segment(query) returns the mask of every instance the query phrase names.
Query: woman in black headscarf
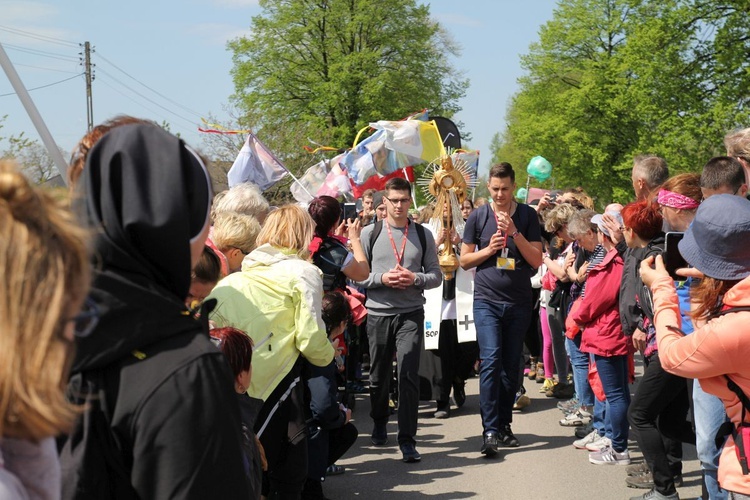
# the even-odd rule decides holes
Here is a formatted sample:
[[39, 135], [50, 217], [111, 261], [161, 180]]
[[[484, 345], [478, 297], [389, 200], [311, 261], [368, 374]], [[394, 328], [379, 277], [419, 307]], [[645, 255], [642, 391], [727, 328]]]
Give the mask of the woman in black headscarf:
[[250, 498], [242, 463], [240, 416], [231, 373], [221, 353], [211, 344], [204, 325], [192, 317], [184, 304], [190, 285], [191, 270], [200, 256], [208, 231], [208, 217], [212, 194], [207, 170], [198, 155], [176, 137], [153, 125], [138, 124], [119, 127], [102, 137], [90, 151], [78, 187], [81, 192], [80, 208], [95, 234], [94, 279], [91, 296], [101, 312], [98, 325], [89, 336], [76, 338], [77, 353], [68, 390], [75, 401], [86, 404], [85, 411], [62, 448], [63, 498]]

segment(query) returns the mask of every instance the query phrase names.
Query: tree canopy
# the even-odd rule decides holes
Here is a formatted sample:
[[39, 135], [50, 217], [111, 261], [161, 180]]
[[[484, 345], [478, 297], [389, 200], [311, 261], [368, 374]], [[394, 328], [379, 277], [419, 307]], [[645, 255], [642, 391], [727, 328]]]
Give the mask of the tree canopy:
[[[520, 90], [513, 98], [506, 113], [507, 127], [492, 146], [494, 160], [510, 161], [523, 169], [531, 156], [544, 155], [554, 166], [552, 182], [558, 187], [582, 185], [603, 204], [631, 199], [630, 172], [633, 159], [638, 154], [651, 153], [666, 157], [671, 173], [700, 170], [710, 157], [724, 153], [722, 139], [727, 130], [748, 125], [750, 97], [750, 1], [663, 0], [561, 0], [552, 19], [540, 29], [538, 40], [521, 60], [527, 75], [520, 79]], [[525, 181], [525, 175], [520, 175], [519, 184]]]
[[262, 13], [252, 19], [250, 36], [234, 39], [227, 45], [233, 53], [234, 66], [232, 73], [235, 85], [234, 104], [242, 111], [241, 123], [252, 129], [293, 168], [304, 161], [289, 154], [298, 150], [310, 140], [337, 147], [350, 147], [357, 131], [371, 121], [399, 119], [427, 107], [437, 114], [449, 117], [459, 110], [458, 101], [464, 94], [468, 84], [450, 63], [450, 58], [458, 54], [458, 48], [440, 24], [431, 18], [429, 8], [412, 0], [383, 0], [376, 2], [361, 0], [260, 0]]
[[[36, 184], [42, 184], [58, 175], [58, 170], [52, 158], [48, 153], [45, 147], [37, 140], [29, 139], [22, 131], [19, 135], [14, 134], [7, 137], [0, 136], [0, 159], [7, 160], [12, 160], [17, 163], [19, 170], [31, 181]], [[4, 127], [3, 123], [8, 116], [0, 116], [0, 129]], [[64, 157], [68, 154], [60, 148], [60, 150]]]

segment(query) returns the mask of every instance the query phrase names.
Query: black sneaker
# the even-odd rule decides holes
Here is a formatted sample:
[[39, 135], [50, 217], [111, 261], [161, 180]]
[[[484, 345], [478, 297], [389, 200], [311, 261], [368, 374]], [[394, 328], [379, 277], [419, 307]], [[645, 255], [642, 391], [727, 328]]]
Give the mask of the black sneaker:
[[371, 437], [371, 441], [373, 445], [378, 446], [385, 446], [388, 442], [387, 431], [387, 427], [386, 423], [378, 424], [380, 423], [375, 423], [372, 433]]
[[506, 447], [519, 447], [520, 443], [517, 439], [512, 432], [510, 424], [505, 424], [501, 429], [498, 435], [498, 439], [499, 443]]
[[410, 442], [404, 442], [399, 445], [402, 453], [402, 457], [403, 462], [408, 463], [413, 463], [421, 461], [421, 455], [417, 451], [414, 443]]
[[439, 419], [446, 419], [450, 417], [450, 405], [448, 402], [444, 402], [438, 401], [437, 405], [437, 409], [434, 414], [434, 418]]
[[453, 388], [453, 394], [456, 407], [461, 408], [464, 404], [466, 400], [465, 387], [465, 382], [462, 380], [454, 381]]
[[493, 432], [487, 432], [483, 437], [483, 445], [480, 452], [487, 457], [492, 457], [498, 454], [498, 440], [497, 435]]

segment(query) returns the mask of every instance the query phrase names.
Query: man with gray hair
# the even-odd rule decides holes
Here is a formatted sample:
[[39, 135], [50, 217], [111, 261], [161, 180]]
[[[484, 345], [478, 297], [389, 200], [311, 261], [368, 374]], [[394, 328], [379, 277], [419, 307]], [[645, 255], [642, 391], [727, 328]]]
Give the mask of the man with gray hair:
[[255, 185], [251, 183], [242, 183], [232, 187], [215, 203], [212, 211], [214, 216], [226, 212], [233, 212], [255, 217], [262, 225], [270, 210], [269, 204], [263, 196], [259, 188]]
[[637, 155], [634, 160], [634, 165], [632, 171], [632, 182], [637, 201], [641, 201], [646, 200], [651, 191], [666, 181], [669, 176], [667, 164], [665, 159], [654, 155]]
[[745, 183], [750, 185], [750, 127], [729, 132], [724, 138], [724, 142], [728, 156], [734, 157], [742, 164], [745, 175]]

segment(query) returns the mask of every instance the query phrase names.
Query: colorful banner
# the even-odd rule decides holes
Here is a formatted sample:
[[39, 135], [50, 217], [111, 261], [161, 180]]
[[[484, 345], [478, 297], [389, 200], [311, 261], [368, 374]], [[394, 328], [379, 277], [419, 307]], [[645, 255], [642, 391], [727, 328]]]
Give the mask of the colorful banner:
[[406, 178], [411, 183], [415, 182], [415, 179], [413, 167], [409, 166], [398, 170], [386, 176], [375, 175], [370, 177], [361, 185], [357, 185], [352, 182], [352, 193], [355, 199], [360, 199], [365, 190], [374, 189], [377, 191], [383, 190], [387, 181], [392, 178]]
[[230, 188], [240, 183], [249, 182], [257, 185], [263, 192], [283, 178], [288, 172], [286, 168], [254, 134], [250, 133], [247, 138], [234, 163], [227, 174], [228, 184]]
[[321, 187], [325, 181], [328, 174], [326, 166], [326, 161], [322, 161], [307, 169], [307, 171], [295, 182], [290, 185], [290, 190], [295, 200], [301, 203], [308, 204], [312, 201], [313, 197]]
[[386, 132], [385, 146], [390, 150], [414, 158], [423, 160], [409, 163], [414, 164], [434, 161], [446, 153], [437, 127], [434, 121], [407, 120], [405, 121], [381, 121], [370, 123], [371, 127], [377, 130]]

